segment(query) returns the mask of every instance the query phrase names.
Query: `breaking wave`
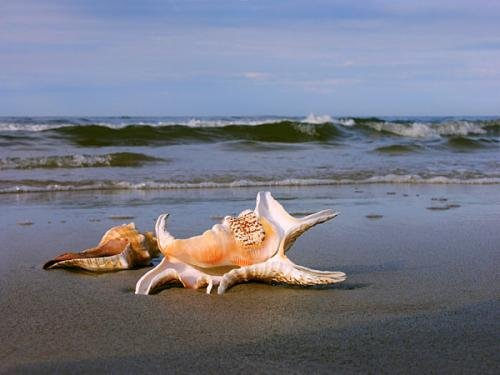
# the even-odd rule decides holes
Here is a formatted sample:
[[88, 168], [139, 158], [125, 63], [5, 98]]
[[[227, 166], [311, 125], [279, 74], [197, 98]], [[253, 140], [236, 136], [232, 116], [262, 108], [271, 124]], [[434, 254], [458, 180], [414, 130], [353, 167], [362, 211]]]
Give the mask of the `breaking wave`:
[[207, 118], [188, 118], [166, 117], [167, 118], [131, 117], [124, 116], [122, 117], [103, 117], [81, 118], [50, 118], [38, 117], [32, 118], [18, 117], [0, 118], [0, 132], [21, 132], [25, 131], [34, 132], [43, 132], [49, 130], [73, 126], [81, 126], [96, 125], [116, 129], [123, 128], [132, 125], [139, 125], [155, 127], [172, 126], [183, 126], [195, 128], [223, 127], [233, 125], [242, 125], [251, 126], [276, 123], [290, 121], [301, 121], [297, 118], [289, 117], [241, 117]]
[[358, 119], [340, 119], [333, 122], [346, 127], [351, 128], [358, 127], [377, 132], [412, 138], [440, 138], [444, 136], [456, 136], [483, 135], [490, 132], [495, 133], [500, 126], [500, 120], [491, 120], [487, 121], [481, 120], [477, 121], [453, 120], [441, 122], [397, 121], [388, 121], [377, 118], [360, 118]]
[[332, 123], [332, 118], [328, 115], [318, 115], [320, 116], [315, 115], [312, 113], [311, 113], [302, 121], [305, 123], [313, 124], [317, 124]]
[[50, 131], [60, 136], [64, 137], [81, 146], [143, 145], [166, 144], [174, 144], [239, 140], [270, 142], [295, 143], [317, 141], [327, 141], [339, 136], [340, 132], [333, 124], [311, 124], [287, 121], [249, 126], [245, 125], [228, 125], [221, 127], [195, 127], [180, 125], [157, 126], [143, 125], [131, 125], [121, 128], [112, 128], [100, 125], [74, 126], [57, 128]]
[[290, 143], [311, 142], [328, 142], [341, 139], [357, 140], [376, 135], [387, 138], [397, 136], [414, 140], [429, 141], [454, 137], [482, 137], [497, 138], [500, 134], [500, 118], [474, 118], [470, 119], [448, 118], [421, 118], [401, 119], [366, 117], [368, 118], [333, 118], [328, 115], [317, 115], [311, 114], [304, 118], [291, 117], [219, 118], [142, 118], [138, 117], [126, 118], [53, 118], [49, 119], [37, 118], [0, 118], [0, 145], [5, 146], [35, 144], [41, 138], [50, 143], [62, 141], [82, 146], [132, 146], [165, 145], [208, 142], [243, 141]]
[[375, 184], [383, 184], [387, 183], [394, 184], [464, 184], [471, 185], [500, 184], [500, 177], [496, 176], [490, 177], [467, 178], [440, 176], [425, 177], [418, 175], [403, 175], [389, 174], [382, 176], [376, 176], [360, 179], [352, 178], [330, 179], [305, 179], [295, 178], [279, 180], [259, 181], [243, 179], [225, 182], [212, 181], [198, 182], [159, 182], [151, 181], [138, 183], [123, 181], [82, 181], [76, 182], [27, 180], [23, 181], [0, 181], [4, 187], [0, 188], [0, 193], [4, 194], [13, 193], [47, 192], [70, 191], [103, 190], [161, 190], [184, 189], [231, 188], [262, 187], [280, 187], [309, 186]]
[[138, 153], [120, 152], [122, 153], [116, 153], [96, 155], [61, 155], [23, 158], [17, 157], [11, 157], [0, 160], [0, 169], [27, 169], [46, 168], [50, 169], [57, 168], [75, 168], [108, 167], [138, 167], [146, 163], [163, 160], [146, 155]]

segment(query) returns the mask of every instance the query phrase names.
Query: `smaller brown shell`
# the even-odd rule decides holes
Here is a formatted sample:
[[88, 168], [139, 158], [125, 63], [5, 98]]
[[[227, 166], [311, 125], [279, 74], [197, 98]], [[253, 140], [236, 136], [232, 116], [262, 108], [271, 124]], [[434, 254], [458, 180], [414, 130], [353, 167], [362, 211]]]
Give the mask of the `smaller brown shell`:
[[43, 268], [47, 269], [63, 267], [72, 268], [79, 268], [91, 271], [109, 271], [127, 269], [149, 264], [151, 259], [159, 255], [159, 251], [154, 237], [151, 232], [142, 234], [136, 230], [134, 223], [118, 226], [110, 229], [106, 232], [97, 246], [77, 253], [71, 252], [62, 254], [44, 264]]

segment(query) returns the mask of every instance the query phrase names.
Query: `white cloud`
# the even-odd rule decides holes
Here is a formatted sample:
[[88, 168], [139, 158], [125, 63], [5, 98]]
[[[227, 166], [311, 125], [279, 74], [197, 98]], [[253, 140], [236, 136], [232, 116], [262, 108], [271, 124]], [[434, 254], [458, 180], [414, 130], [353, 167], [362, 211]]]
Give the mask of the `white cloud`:
[[241, 77], [260, 83], [272, 85], [276, 87], [284, 87], [322, 94], [330, 93], [342, 86], [349, 86], [358, 84], [361, 80], [353, 78], [334, 78], [330, 77], [320, 78], [316, 78], [312, 75], [309, 77], [290, 77], [285, 74], [281, 75], [260, 72], [248, 71], [236, 76]]
[[250, 72], [243, 72], [241, 75], [245, 78], [251, 80], [266, 80], [270, 78], [271, 76], [269, 73], [252, 71], [248, 71]]

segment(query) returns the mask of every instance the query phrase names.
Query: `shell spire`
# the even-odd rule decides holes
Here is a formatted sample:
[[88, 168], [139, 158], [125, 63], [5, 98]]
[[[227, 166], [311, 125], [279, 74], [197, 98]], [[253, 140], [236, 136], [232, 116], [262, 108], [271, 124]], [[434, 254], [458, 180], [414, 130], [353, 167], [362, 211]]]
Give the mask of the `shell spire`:
[[158, 244], [158, 247], [161, 252], [165, 252], [167, 247], [176, 239], [167, 231], [167, 220], [170, 214], [166, 213], [159, 216], [156, 222], [155, 226], [156, 236]]

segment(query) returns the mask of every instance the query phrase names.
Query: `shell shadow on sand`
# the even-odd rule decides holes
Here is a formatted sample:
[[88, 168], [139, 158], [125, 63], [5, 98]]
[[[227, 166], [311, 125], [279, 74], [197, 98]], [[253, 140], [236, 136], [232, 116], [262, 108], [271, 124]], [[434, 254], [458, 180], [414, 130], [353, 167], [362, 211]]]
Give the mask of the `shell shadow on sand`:
[[409, 268], [405, 266], [404, 262], [400, 261], [393, 261], [375, 265], [361, 265], [341, 266], [337, 268], [341, 269], [348, 275], [362, 274], [378, 272], [392, 272], [399, 271]]
[[[244, 288], [253, 285], [266, 285], [270, 287], [277, 287], [291, 289], [314, 290], [352, 290], [365, 288], [373, 285], [369, 283], [356, 283], [346, 282], [333, 284], [300, 286], [296, 285], [290, 285], [286, 283], [272, 282], [267, 282], [256, 280], [246, 282], [244, 285], [239, 285], [238, 288]], [[158, 294], [165, 290], [176, 288], [184, 288], [180, 282], [174, 282], [172, 283], [168, 283], [155, 287], [151, 294]], [[134, 289], [127, 287], [120, 290], [122, 292], [128, 294], [134, 293]], [[272, 289], [270, 288], [268, 293], [272, 293]]]

